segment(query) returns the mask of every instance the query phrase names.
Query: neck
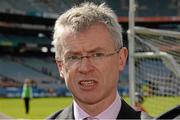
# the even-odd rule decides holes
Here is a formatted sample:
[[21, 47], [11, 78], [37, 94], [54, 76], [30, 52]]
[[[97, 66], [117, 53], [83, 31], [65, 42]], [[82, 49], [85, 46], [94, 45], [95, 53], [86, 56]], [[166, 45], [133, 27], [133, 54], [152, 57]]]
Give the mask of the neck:
[[76, 100], [77, 104], [87, 113], [91, 116], [94, 117], [96, 116], [105, 110], [113, 103], [116, 98], [116, 92], [113, 92], [115, 93], [111, 95], [106, 97], [107, 98], [102, 98], [104, 99], [97, 101], [99, 102], [91, 103], [91, 104], [78, 101], [79, 100]]

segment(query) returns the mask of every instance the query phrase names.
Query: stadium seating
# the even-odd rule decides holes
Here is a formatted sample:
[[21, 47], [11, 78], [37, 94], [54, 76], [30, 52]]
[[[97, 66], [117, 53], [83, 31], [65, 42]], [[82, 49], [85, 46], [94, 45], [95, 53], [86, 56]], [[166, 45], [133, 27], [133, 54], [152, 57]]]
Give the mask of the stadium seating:
[[22, 65], [22, 64], [17, 61], [17, 59], [11, 60], [10, 59], [5, 57], [3, 59], [1, 56], [0, 63], [0, 68], [4, 68], [2, 69], [0, 69], [0, 73], [5, 76], [9, 76], [10, 78], [23, 82], [21, 81], [25, 81], [23, 80], [28, 77], [29, 78], [35, 81], [38, 86], [38, 87], [43, 88], [48, 88], [52, 86], [54, 88], [58, 88], [59, 86], [58, 81], [59, 81], [58, 79], [42, 73], [34, 70]]
[[[15, 80], [21, 84], [25, 78], [29, 78], [33, 80], [33, 82], [37, 85], [34, 89], [36, 96], [45, 96], [43, 95], [49, 96], [45, 93], [50, 89], [54, 89], [57, 95], [65, 95], [70, 93], [64, 88], [64, 84], [59, 80], [59, 74], [56, 66], [55, 61], [51, 60], [52, 58], [48, 56], [43, 58], [22, 56], [21, 57], [17, 56], [8, 56], [10, 57], [4, 56], [0, 56], [0, 74], [4, 77]], [[11, 13], [23, 13], [23, 15], [31, 16], [43, 16], [43, 14], [53, 14], [57, 15], [61, 14], [75, 4], [79, 4], [86, 0], [17, 0], [19, 1], [13, 0], [1, 0], [0, 7], [0, 12]], [[19, 24], [21, 28], [21, 26], [26, 25], [30, 26], [24, 31], [32, 31], [33, 35], [29, 34], [27, 35], [22, 32], [24, 28], [21, 30], [22, 34], [2, 33], [0, 31], [0, 46], [17, 47], [20, 52], [21, 44], [23, 47], [27, 45], [25, 44], [34, 45], [39, 48], [45, 45], [49, 47], [48, 50], [51, 46], [51, 38], [46, 36], [35, 36], [36, 32], [40, 30], [47, 32], [45, 28], [49, 28], [53, 27], [52, 25], [43, 23], [40, 23], [40, 28], [38, 23], [34, 22], [36, 19], [32, 23], [28, 21], [28, 23], [24, 23], [24, 20], [19, 23], [14, 22], [15, 25], [13, 27], [11, 26], [8, 28], [8, 24], [6, 24], [6, 21], [3, 21], [9, 32], [11, 28], [16, 30], [16, 28]], [[180, 8], [177, 3], [177, 0], [171, 1], [173, 0], [149, 0], [151, 1], [143, 0], [136, 0], [137, 4], [137, 12], [136, 16], [144, 16], [142, 17], [151, 16], [149, 17], [156, 16], [177, 16], [180, 12]], [[124, 16], [127, 17], [129, 8], [129, 0], [96, 0], [92, 2], [99, 4], [103, 2], [108, 4], [116, 13], [120, 17]], [[126, 66], [125, 70], [121, 74], [120, 78], [119, 91], [124, 95], [128, 95], [128, 67]], [[11, 93], [8, 96], [13, 96], [12, 90], [16, 91], [17, 95], [20, 95], [21, 88], [14, 86], [18, 89], [13, 89], [8, 87], [8, 90], [4, 89], [0, 83], [0, 96], [3, 96], [5, 92]], [[34, 27], [35, 25], [36, 29], [28, 29]], [[142, 63], [140, 64], [146, 65], [146, 63]], [[13, 22], [11, 20], [10, 26]], [[44, 19], [43, 17], [40, 19]], [[55, 20], [54, 18], [51, 20]], [[42, 22], [41, 20], [38, 21]]]
[[[0, 9], [0, 11], [13, 12], [19, 11], [24, 12], [28, 14], [35, 15], [40, 15], [44, 13], [60, 14], [64, 12], [64, 11], [68, 9], [75, 4], [79, 4], [85, 0], [82, 0], [57, 0], [19, 0], [18, 2], [13, 0], [1, 0]], [[178, 16], [178, 15], [180, 12], [178, 4], [170, 0], [150, 0], [147, 4], [147, 0], [138, 0], [137, 3], [137, 16]], [[114, 9], [118, 16], [128, 16], [128, 11], [129, 1], [127, 0], [96, 0], [95, 3], [99, 4], [104, 2], [106, 3]]]
[[54, 61], [50, 61], [50, 59], [48, 62], [44, 60], [39, 58], [35, 58], [34, 56], [34, 58], [30, 57], [21, 57], [22, 64], [27, 65], [25, 66], [30, 67], [42, 72], [43, 73], [47, 74], [48, 75], [53, 76], [58, 78], [59, 76], [58, 69], [57, 71], [57, 66], [56, 66]]
[[8, 2], [4, 0], [2, 0], [0, 5], [1, 7], [2, 12], [3, 11], [7, 11], [8, 13], [9, 10], [13, 10], [13, 6]]
[[7, 40], [13, 43], [14, 46], [15, 44], [15, 46], [19, 44], [19, 43], [23, 43], [26, 44], [24, 43], [39, 44], [43, 44], [41, 45], [48, 44], [49, 45], [51, 41], [50, 39], [44, 36], [45, 37], [31, 36], [19, 35], [7, 34], [3, 34], [5, 35], [0, 34], [0, 41], [1, 41]]

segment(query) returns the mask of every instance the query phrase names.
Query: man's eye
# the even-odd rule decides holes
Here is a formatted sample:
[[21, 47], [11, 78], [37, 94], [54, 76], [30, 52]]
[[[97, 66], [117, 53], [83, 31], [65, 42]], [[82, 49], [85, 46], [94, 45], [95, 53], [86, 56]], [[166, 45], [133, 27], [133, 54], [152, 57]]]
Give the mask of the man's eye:
[[93, 56], [98, 58], [99, 57], [104, 57], [106, 55], [103, 53], [97, 53], [93, 54]]
[[80, 57], [74, 55], [66, 57], [67, 62], [68, 61], [71, 60], [75, 60], [80, 59], [78, 58]]

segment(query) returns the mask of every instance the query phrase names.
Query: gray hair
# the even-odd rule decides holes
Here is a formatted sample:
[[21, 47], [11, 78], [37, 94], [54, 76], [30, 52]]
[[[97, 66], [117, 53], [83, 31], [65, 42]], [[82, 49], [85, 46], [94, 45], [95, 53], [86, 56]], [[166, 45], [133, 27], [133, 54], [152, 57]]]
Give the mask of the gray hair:
[[113, 11], [103, 3], [104, 4], [98, 5], [93, 4], [95, 3], [84, 3], [79, 6], [76, 6], [70, 9], [59, 17], [56, 21], [54, 29], [54, 32], [52, 44], [54, 45], [55, 49], [55, 57], [60, 57], [61, 55], [62, 47], [61, 42], [60, 42], [63, 36], [61, 30], [61, 29], [66, 28], [67, 28], [73, 32], [80, 32], [88, 28], [88, 27], [97, 23], [103, 23], [107, 28], [111, 34], [116, 48], [117, 49], [121, 48], [123, 46], [122, 35], [122, 30], [117, 20], [117, 17]]

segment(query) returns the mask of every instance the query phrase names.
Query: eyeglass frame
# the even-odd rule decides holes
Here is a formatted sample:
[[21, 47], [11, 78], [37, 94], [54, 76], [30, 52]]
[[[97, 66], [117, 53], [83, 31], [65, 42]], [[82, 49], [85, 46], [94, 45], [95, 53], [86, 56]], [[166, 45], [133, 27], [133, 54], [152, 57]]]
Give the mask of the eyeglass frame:
[[[86, 55], [72, 55], [76, 57], [76, 62], [84, 60], [82, 59], [85, 58], [93, 60], [90, 58], [102, 59], [106, 57], [112, 56], [113, 55], [119, 53], [122, 47], [121, 48], [115, 49], [114, 52], [108, 53], [102, 53], [101, 56], [97, 56], [99, 57], [95, 56], [98, 54], [94, 53], [96, 54]], [[61, 60], [57, 58], [56, 57], [56, 61], [61, 62], [65, 65], [69, 62], [65, 62], [65, 59], [67, 59], [67, 57]], [[68, 56], [71, 57], [73, 56]]]

